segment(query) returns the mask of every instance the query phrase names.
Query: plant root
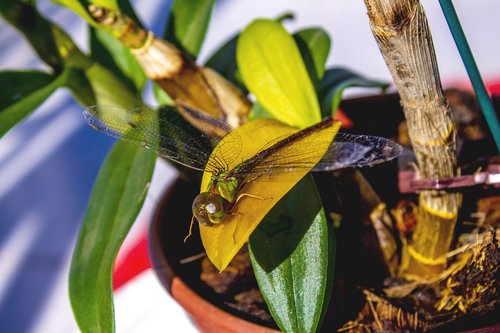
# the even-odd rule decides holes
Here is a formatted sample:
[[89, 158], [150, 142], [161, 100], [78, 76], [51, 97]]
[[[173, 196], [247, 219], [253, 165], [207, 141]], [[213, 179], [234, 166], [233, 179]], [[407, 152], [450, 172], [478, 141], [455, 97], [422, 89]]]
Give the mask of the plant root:
[[475, 240], [458, 248], [447, 255], [448, 260], [455, 259], [448, 269], [432, 279], [426, 279], [406, 276], [406, 280], [391, 280], [388, 287], [379, 295], [367, 290], [364, 291], [366, 303], [356, 319], [344, 325], [340, 332], [424, 332], [443, 327], [448, 324], [456, 325], [493, 314], [499, 310], [500, 300], [500, 284], [499, 280], [500, 272], [500, 228], [488, 228], [482, 233], [477, 232], [468, 235]]

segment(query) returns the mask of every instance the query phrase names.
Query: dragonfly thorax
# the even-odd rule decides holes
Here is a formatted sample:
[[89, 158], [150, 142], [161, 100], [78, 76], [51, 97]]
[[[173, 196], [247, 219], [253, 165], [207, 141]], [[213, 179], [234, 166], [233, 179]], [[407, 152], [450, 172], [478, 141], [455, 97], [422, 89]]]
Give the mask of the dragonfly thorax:
[[229, 201], [217, 194], [210, 192], [201, 192], [194, 200], [192, 206], [192, 211], [194, 216], [198, 222], [205, 226], [212, 226], [221, 223], [227, 215], [229, 209], [231, 205]]
[[231, 176], [225, 169], [220, 171], [216, 172], [212, 175], [207, 191], [217, 194], [226, 200], [230, 203], [234, 203], [236, 199], [240, 183], [237, 177]]

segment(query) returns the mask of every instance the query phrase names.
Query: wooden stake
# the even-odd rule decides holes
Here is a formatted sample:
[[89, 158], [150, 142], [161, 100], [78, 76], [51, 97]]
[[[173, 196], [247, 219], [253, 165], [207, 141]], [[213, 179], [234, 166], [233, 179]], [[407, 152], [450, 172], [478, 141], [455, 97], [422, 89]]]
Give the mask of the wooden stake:
[[[435, 178], [452, 177], [458, 175], [456, 152], [456, 130], [451, 111], [445, 98], [440, 82], [432, 40], [424, 10], [418, 0], [365, 0], [372, 31], [398, 89], [409, 128], [409, 133], [419, 166], [421, 177], [426, 178]], [[419, 218], [416, 230], [406, 253], [408, 265], [403, 273], [428, 277], [437, 274], [446, 267], [446, 255], [451, 243], [461, 199], [460, 193], [449, 193], [442, 191], [422, 191], [419, 197]]]

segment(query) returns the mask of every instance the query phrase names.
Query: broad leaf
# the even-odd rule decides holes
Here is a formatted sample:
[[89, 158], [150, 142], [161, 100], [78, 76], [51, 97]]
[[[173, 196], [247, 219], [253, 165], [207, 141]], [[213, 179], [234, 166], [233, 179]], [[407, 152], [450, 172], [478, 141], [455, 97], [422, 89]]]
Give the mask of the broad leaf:
[[[154, 165], [155, 155], [145, 150], [123, 142], [118, 142], [109, 154], [96, 182], [77, 246], [74, 252], [69, 282], [71, 303], [75, 317], [82, 331], [109, 332], [114, 331], [114, 321], [111, 277], [111, 273], [117, 251], [141, 208]], [[140, 104], [140, 98], [110, 71], [97, 62], [85, 70], [73, 71], [68, 85], [78, 99], [86, 105], [97, 104], [120, 105], [131, 108]]]
[[[284, 332], [312, 332], [316, 331], [328, 299], [326, 293], [329, 289], [328, 269], [332, 267], [329, 246], [329, 237], [328, 226], [317, 190], [312, 176], [308, 175], [299, 182], [270, 212], [250, 237], [250, 250], [254, 271], [261, 289], [275, 321]], [[303, 198], [308, 198], [306, 206]]]
[[71, 89], [72, 93], [82, 105], [93, 105], [97, 104], [106, 105], [120, 105], [127, 108], [132, 108], [142, 104], [140, 97], [137, 93], [130, 89], [123, 81], [118, 78], [109, 70], [96, 62], [86, 70], [73, 70], [71, 73], [71, 78], [66, 82], [66, 86]]
[[303, 128], [321, 121], [320, 109], [316, 94], [297, 46], [294, 40], [281, 24], [273, 20], [259, 19], [247, 26], [240, 36], [237, 47], [237, 61], [239, 70], [248, 89], [254, 94], [258, 101], [275, 118], [290, 125]]
[[[293, 173], [278, 173], [259, 177], [244, 185], [244, 193], [255, 196], [242, 198], [234, 208], [233, 214], [227, 216], [221, 224], [215, 227], [207, 227], [200, 225], [201, 238], [208, 257], [219, 270], [224, 270], [234, 256], [245, 243], [252, 232], [266, 215], [283, 196], [295, 186], [297, 182], [307, 174], [308, 170], [304, 169]], [[243, 161], [253, 156], [260, 151], [262, 147], [277, 138], [281, 138], [297, 130], [272, 119], [257, 119], [236, 129], [241, 139], [241, 146], [242, 150], [238, 158], [227, 166], [230, 170]], [[310, 153], [308, 157], [310, 162], [315, 163], [321, 159], [329, 146], [340, 124], [338, 123], [331, 127], [322, 129], [326, 134], [331, 136], [331, 140], [314, 141], [314, 136], [310, 136], [307, 146], [299, 141], [291, 144], [300, 154], [306, 150]], [[207, 191], [210, 180], [211, 173], [205, 171], [201, 186], [201, 192]], [[303, 209], [307, 210], [310, 204], [316, 205], [321, 203], [315, 202], [316, 197], [308, 198], [307, 205], [302, 205]], [[222, 140], [218, 146], [224, 147], [224, 143], [231, 140], [231, 134]], [[213, 159], [217, 159], [213, 153], [207, 165], [217, 165]], [[310, 151], [310, 145], [314, 145], [314, 151]]]
[[8, 71], [0, 72], [0, 85], [2, 88], [0, 91], [0, 138], [12, 128], [20, 122], [41, 104], [58, 88], [65, 84], [68, 78], [69, 70], [63, 72], [58, 76], [49, 75], [43, 72], [35, 71]]
[[109, 70], [97, 63], [96, 63], [85, 71], [85, 75], [90, 84], [95, 95], [97, 104], [106, 105], [122, 105], [131, 108], [141, 104], [140, 98], [135, 94], [118, 78]]
[[330, 49], [330, 39], [327, 33], [323, 30], [319, 28], [309, 28], [296, 32], [293, 36], [299, 48], [300, 52], [312, 81], [315, 87], [317, 87], [323, 76]]
[[156, 156], [148, 151], [125, 142], [118, 142], [111, 151], [100, 171], [92, 193], [90, 201], [73, 255], [70, 271], [69, 288], [71, 304], [78, 324], [81, 330], [85, 332], [114, 332], [114, 314], [111, 277], [113, 264], [118, 250], [141, 208], [146, 195], [153, 170]]
[[[214, 51], [205, 64], [206, 66], [215, 70], [243, 91], [245, 92], [246, 88], [243, 83], [237, 69], [236, 54], [236, 47], [239, 34], [232, 37], [220, 47]], [[294, 14], [287, 12], [276, 18], [276, 22], [282, 22], [294, 18]]]
[[42, 60], [58, 72], [62, 71], [64, 67], [71, 66], [78, 68], [84, 68], [89, 66], [91, 62], [78, 48], [69, 35], [68, 35], [56, 25], [50, 22], [39, 14], [33, 2], [9, 1], [0, 1], [0, 15], [23, 34]]
[[202, 46], [211, 16], [215, 0], [192, 0], [188, 1], [182, 0], [174, 0], [168, 21], [165, 33], [165, 39], [173, 43], [186, 53], [190, 55], [194, 58], [198, 56]]
[[372, 87], [384, 90], [390, 85], [386, 82], [368, 79], [346, 69], [340, 68], [336, 68], [327, 70], [320, 84], [319, 91], [319, 97], [321, 102], [322, 112], [323, 116], [333, 116], [338, 108], [340, 104], [344, 90], [349, 87]]
[[130, 88], [139, 92], [143, 90], [147, 80], [143, 70], [137, 61], [132, 55], [127, 47], [122, 43], [105, 31], [101, 29], [91, 29], [90, 42], [92, 58], [114, 73], [118, 78], [122, 78], [123, 80]]

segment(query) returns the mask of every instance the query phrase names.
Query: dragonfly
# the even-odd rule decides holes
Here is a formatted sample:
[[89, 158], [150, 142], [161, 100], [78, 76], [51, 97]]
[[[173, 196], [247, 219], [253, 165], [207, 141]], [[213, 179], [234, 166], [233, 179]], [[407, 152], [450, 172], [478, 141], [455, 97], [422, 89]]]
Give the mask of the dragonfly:
[[[190, 120], [197, 116], [196, 127], [184, 119], [175, 108], [161, 108], [157, 110], [149, 107], [127, 108], [116, 106], [95, 105], [84, 108], [83, 115], [87, 123], [98, 131], [115, 138], [132, 142], [152, 151], [172, 161], [196, 170], [212, 173], [208, 187], [195, 198], [192, 205], [193, 218], [206, 227], [222, 224], [228, 215], [238, 213], [233, 211], [237, 203], [245, 197], [254, 197], [242, 191], [245, 185], [261, 177], [268, 176], [269, 181], [275, 173], [291, 173], [305, 170], [318, 171], [329, 171], [349, 167], [371, 166], [394, 159], [402, 153], [402, 146], [386, 138], [364, 135], [356, 135], [339, 132], [332, 138], [334, 120], [328, 117], [316, 124], [283, 137], [279, 137], [264, 145], [255, 155], [238, 163], [232, 168], [228, 166], [237, 160], [242, 150], [241, 136], [224, 121], [194, 111], [190, 116]], [[316, 163], [312, 157], [318, 155], [317, 146], [328, 147], [322, 158]]]

